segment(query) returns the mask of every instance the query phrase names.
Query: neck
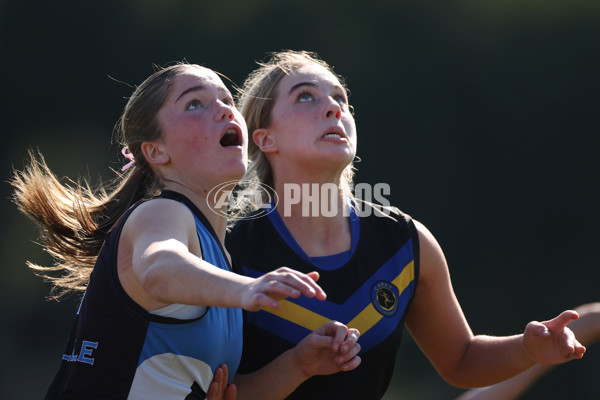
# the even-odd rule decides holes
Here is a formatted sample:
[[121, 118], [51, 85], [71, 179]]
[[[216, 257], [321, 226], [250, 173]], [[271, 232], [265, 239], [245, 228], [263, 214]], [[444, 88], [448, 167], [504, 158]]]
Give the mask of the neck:
[[348, 207], [339, 186], [339, 180], [335, 183], [328, 181], [317, 182], [313, 179], [312, 181], [306, 181], [298, 180], [294, 182], [275, 180], [275, 190], [279, 198], [278, 211], [287, 228], [303, 250], [311, 257], [324, 256], [338, 253], [351, 249], [351, 234], [348, 213]]

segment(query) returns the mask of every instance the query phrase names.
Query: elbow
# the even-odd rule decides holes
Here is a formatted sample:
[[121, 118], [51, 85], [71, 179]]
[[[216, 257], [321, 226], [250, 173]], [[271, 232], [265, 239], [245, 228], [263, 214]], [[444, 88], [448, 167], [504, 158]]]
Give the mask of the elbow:
[[440, 374], [446, 383], [447, 383], [452, 386], [463, 389], [468, 389], [480, 386], [482, 385], [475, 385], [471, 384], [464, 379], [458, 376], [450, 375], [446, 375]]
[[[444, 380], [448, 384], [458, 388], [471, 388], [479, 386], [483, 386], [474, 381], [474, 376], [466, 371], [466, 362], [467, 354], [471, 347], [472, 342], [467, 342], [460, 349], [462, 350], [455, 352], [454, 357], [450, 357], [445, 360], [449, 362], [442, 365], [437, 368], [439, 374]], [[454, 362], [449, 361], [454, 358]]]
[[445, 382], [452, 386], [459, 388], [463, 388], [464, 389], [473, 387], [474, 386], [465, 380], [463, 375], [459, 373], [459, 371], [455, 369], [449, 369], [447, 370], [438, 370], [439, 374]]
[[166, 299], [169, 297], [167, 292], [169, 292], [166, 280], [163, 278], [161, 273], [157, 271], [146, 271], [140, 279], [140, 283], [144, 291], [153, 299], [162, 302], [170, 302]]
[[168, 273], [162, 261], [163, 256], [159, 252], [146, 257], [142, 260], [143, 266], [137, 269], [141, 272], [135, 274], [143, 290], [152, 298], [158, 301], [168, 303], [170, 296], [170, 279], [168, 279]]

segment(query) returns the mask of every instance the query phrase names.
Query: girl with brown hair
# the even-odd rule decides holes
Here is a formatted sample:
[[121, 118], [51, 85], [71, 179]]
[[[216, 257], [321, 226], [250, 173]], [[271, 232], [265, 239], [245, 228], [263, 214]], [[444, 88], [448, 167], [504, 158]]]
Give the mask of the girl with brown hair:
[[[216, 73], [199, 65], [177, 64], [157, 71], [136, 88], [125, 108], [119, 124], [125, 155], [130, 161], [112, 186], [92, 190], [86, 183], [68, 186], [59, 182], [41, 158], [31, 154], [31, 163], [22, 171], [16, 171], [13, 177], [14, 199], [22, 212], [39, 224], [46, 250], [58, 261], [53, 267], [29, 265], [53, 283], [56, 297], [72, 291], [85, 291], [56, 377], [47, 393], [47, 399], [87, 398], [172, 399], [230, 398], [235, 397], [235, 386], [227, 386], [225, 380], [235, 375], [242, 348], [242, 309], [254, 311], [266, 306], [277, 307], [282, 298], [302, 296], [323, 300], [326, 294], [315, 282], [317, 273], [303, 274], [285, 267], [258, 279], [235, 274], [223, 245], [227, 222], [208, 192], [223, 182], [237, 180], [244, 175], [247, 165], [247, 126], [235, 106], [230, 92]], [[257, 374], [236, 377], [240, 398], [281, 398], [311, 375], [356, 368], [360, 360], [356, 355], [358, 332], [338, 323], [328, 323], [313, 332], [297, 347]]]

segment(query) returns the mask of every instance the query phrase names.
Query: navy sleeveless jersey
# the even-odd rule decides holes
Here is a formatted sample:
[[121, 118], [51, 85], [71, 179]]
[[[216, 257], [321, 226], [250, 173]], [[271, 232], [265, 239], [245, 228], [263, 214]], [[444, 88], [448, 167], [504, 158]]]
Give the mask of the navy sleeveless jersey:
[[[108, 234], [90, 278], [89, 284], [77, 313], [59, 370], [47, 394], [46, 399], [177, 399], [185, 400], [204, 399], [215, 369], [224, 362], [228, 365], [230, 379], [236, 372], [242, 350], [242, 309], [209, 307], [203, 316], [189, 321], [149, 314], [126, 294], [119, 281], [117, 273], [117, 246], [124, 223], [136, 205], [126, 212]], [[184, 203], [193, 212], [204, 260], [220, 268], [230, 270], [222, 247], [209, 223], [193, 203], [180, 194], [165, 190], [160, 197], [172, 199]]]
[[234, 261], [246, 275], [255, 277], [283, 266], [305, 272], [318, 271], [320, 275], [319, 285], [328, 293], [324, 302], [304, 297], [283, 300], [281, 309], [244, 314], [244, 348], [239, 373], [246, 373], [258, 369], [283, 352], [291, 348], [313, 330], [330, 320], [336, 320], [360, 331], [362, 365], [353, 371], [313, 377], [304, 382], [288, 399], [380, 399], [389, 385], [402, 336], [405, 316], [415, 292], [419, 269], [418, 240], [417, 231], [411, 218], [395, 209], [388, 217], [369, 205], [365, 205], [361, 218], [351, 213], [352, 249], [340, 262], [334, 257], [328, 257], [333, 263], [322, 263], [323, 256], [312, 260], [305, 254], [295, 241], [276, 212], [266, 213], [263, 209], [253, 214], [252, 218], [238, 221], [227, 238], [226, 245]]

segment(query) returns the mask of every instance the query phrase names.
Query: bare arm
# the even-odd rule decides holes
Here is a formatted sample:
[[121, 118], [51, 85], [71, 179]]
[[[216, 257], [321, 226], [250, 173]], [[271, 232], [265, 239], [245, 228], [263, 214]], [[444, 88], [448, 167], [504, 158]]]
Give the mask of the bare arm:
[[305, 380], [316, 375], [327, 375], [343, 371], [349, 371], [354, 369], [360, 364], [361, 360], [357, 355], [360, 350], [360, 346], [357, 342], [360, 333], [355, 329], [349, 329], [344, 325], [338, 322], [330, 321], [311, 333], [294, 348], [283, 353], [264, 367], [252, 373], [243, 375], [239, 374], [234, 377], [234, 382], [238, 389], [238, 399], [251, 399], [274, 400], [286, 398], [290, 394]]
[[120, 278], [126, 291], [143, 306], [150, 308], [173, 303], [209, 306], [238, 307], [253, 311], [265, 306], [277, 308], [279, 304], [277, 300], [286, 297], [298, 297], [303, 294], [309, 297], [325, 298], [325, 294], [310, 276], [286, 268], [282, 268], [256, 279], [229, 272], [214, 266], [202, 259], [195, 224], [190, 211], [180, 203], [164, 199], [156, 199], [143, 204], [136, 209], [125, 223], [120, 244], [118, 268]]
[[565, 312], [555, 319], [541, 323], [533, 322], [528, 325], [524, 334], [504, 337], [474, 336], [468, 324], [453, 290], [447, 264], [441, 248], [431, 233], [421, 224], [416, 222], [419, 235], [421, 262], [420, 277], [415, 298], [407, 316], [407, 326], [416, 342], [443, 378], [451, 384], [460, 387], [475, 387], [493, 384], [513, 376], [533, 366], [536, 362], [555, 363], [565, 362], [573, 358], [581, 358], [585, 349], [577, 342], [569, 329], [564, 326], [578, 315], [574, 312]]
[[[552, 365], [548, 365], [538, 364], [533, 367], [507, 380], [494, 385], [482, 388], [468, 390], [458, 397], [457, 400], [516, 400], [542, 376], [555, 367]], [[569, 325], [570, 329], [575, 333], [577, 337], [584, 345], [588, 346], [600, 339], [600, 302], [585, 304], [576, 308], [575, 311], [579, 313], [580, 318]]]

